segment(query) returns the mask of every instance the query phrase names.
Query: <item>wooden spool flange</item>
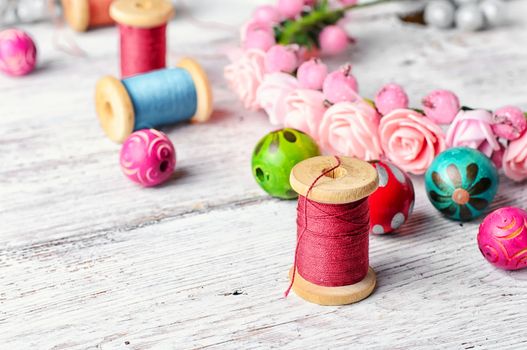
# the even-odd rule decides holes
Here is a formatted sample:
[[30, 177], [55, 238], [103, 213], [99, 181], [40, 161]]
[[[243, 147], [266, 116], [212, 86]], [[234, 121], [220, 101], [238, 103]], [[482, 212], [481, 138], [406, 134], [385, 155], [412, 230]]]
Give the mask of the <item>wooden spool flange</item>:
[[152, 28], [160, 26], [168, 22], [175, 13], [174, 7], [170, 1], [166, 0], [118, 0], [113, 2], [110, 8], [110, 15], [117, 23], [134, 27], [143, 28]]
[[[341, 165], [330, 173], [324, 176], [318, 181], [309, 194], [308, 198], [316, 202], [327, 204], [344, 204], [358, 201], [372, 194], [378, 188], [378, 174], [374, 167], [368, 163], [354, 158], [340, 157]], [[366, 298], [373, 292], [376, 284], [376, 276], [374, 270], [370, 267], [367, 274], [363, 280], [352, 285], [333, 287], [320, 286], [307, 281], [297, 272], [295, 276], [295, 281], [292, 287], [295, 293], [307, 301], [321, 305], [342, 305], [354, 303]], [[337, 164], [335, 157], [327, 156], [319, 156], [302, 161], [293, 168], [290, 175], [290, 183], [292, 187], [299, 195], [306, 196], [307, 192], [317, 177]], [[288, 274], [292, 277], [292, 268]]]
[[77, 31], [82, 32], [86, 31], [89, 26], [90, 17], [89, 0], [62, 0], [62, 4], [65, 18], [71, 28]]
[[[101, 126], [108, 137], [115, 142], [122, 143], [134, 131], [135, 119], [134, 107], [131, 99], [123, 83], [119, 80], [111, 76], [107, 76], [102, 78], [97, 82], [95, 98], [97, 112]], [[210, 83], [206, 74], [199, 63], [190, 58], [184, 58], [178, 63], [178, 67], [187, 70], [191, 76], [195, 85], [197, 96], [197, 108], [195, 114], [190, 121], [193, 122], [205, 122], [210, 118], [213, 108], [213, 97]]]
[[211, 85], [207, 76], [207, 75], [199, 63], [193, 59], [189, 58], [184, 58], [178, 62], [177, 67], [184, 69], [190, 74], [194, 83], [197, 96], [197, 108], [195, 114], [190, 121], [198, 123], [208, 121], [213, 111], [213, 97]]

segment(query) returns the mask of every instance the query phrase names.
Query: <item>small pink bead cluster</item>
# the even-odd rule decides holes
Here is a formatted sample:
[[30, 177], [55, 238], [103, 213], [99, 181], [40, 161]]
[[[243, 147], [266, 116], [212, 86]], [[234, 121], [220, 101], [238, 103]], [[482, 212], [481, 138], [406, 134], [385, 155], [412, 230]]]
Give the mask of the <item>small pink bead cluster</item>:
[[[324, 55], [334, 55], [344, 52], [348, 47], [351, 41], [343, 27], [343, 20], [331, 25], [326, 25], [319, 33], [316, 41], [309, 44], [292, 43], [287, 45], [282, 45], [277, 42], [277, 30], [284, 29], [284, 23], [301, 20], [302, 16], [315, 10], [321, 1], [307, 0], [279, 0], [276, 5], [266, 5], [256, 8], [251, 19], [241, 29], [242, 50], [231, 56], [232, 63], [225, 68], [224, 75], [231, 90], [240, 98], [245, 108], [255, 111], [263, 108], [257, 97], [258, 89], [266, 76], [276, 73], [294, 74], [298, 69], [298, 74], [304, 87], [317, 90], [321, 88], [327, 74], [327, 67], [319, 62], [311, 61], [309, 65], [303, 65], [306, 61]], [[340, 0], [331, 2], [336, 9], [356, 4], [357, 0]], [[276, 79], [268, 78], [267, 80], [271, 82]], [[287, 79], [291, 85], [293, 79]]]
[[[447, 125], [445, 139], [446, 147], [454, 147], [463, 146], [476, 149], [492, 159], [497, 168], [502, 168], [506, 176], [516, 181], [527, 179], [527, 155], [524, 151], [527, 145], [527, 121], [526, 116], [520, 108], [511, 106], [502, 107], [493, 112], [482, 109], [475, 109], [461, 108], [458, 97], [452, 92], [447, 90], [436, 90], [426, 96], [422, 99], [423, 112], [425, 116], [436, 124]], [[408, 109], [409, 100], [407, 95], [401, 86], [394, 84], [388, 84], [381, 89], [375, 97], [375, 104], [378, 110], [382, 115], [386, 115], [397, 109]]]
[[[241, 32], [242, 46], [246, 49], [258, 49], [267, 52], [277, 44], [274, 29], [274, 27], [287, 20], [294, 20], [299, 18], [302, 14], [311, 10], [317, 3], [317, 1], [311, 0], [278, 0], [277, 5], [265, 5], [257, 7], [253, 13], [252, 17], [242, 28]], [[340, 24], [326, 26], [318, 35], [318, 45], [323, 54], [335, 55], [343, 52], [348, 46], [350, 41], [346, 32]], [[358, 0], [339, 0], [335, 5], [342, 6], [354, 5]]]

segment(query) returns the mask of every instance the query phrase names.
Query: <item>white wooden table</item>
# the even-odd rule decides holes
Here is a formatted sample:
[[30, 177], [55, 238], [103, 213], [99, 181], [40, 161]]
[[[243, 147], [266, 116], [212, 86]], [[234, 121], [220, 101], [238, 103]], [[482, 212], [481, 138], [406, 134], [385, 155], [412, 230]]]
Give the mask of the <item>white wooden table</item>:
[[[36, 73], [21, 79], [0, 78], [0, 349], [269, 349], [432, 349], [527, 349], [527, 271], [505, 272], [495, 269], [480, 256], [476, 242], [478, 222], [463, 225], [440, 218], [425, 197], [422, 178], [415, 178], [417, 201], [413, 218], [396, 236], [371, 237], [370, 261], [378, 275], [378, 287], [371, 297], [353, 306], [323, 307], [307, 303], [293, 294], [284, 300], [295, 241], [295, 202], [271, 199], [257, 187], [250, 173], [250, 157], [255, 142], [271, 128], [263, 114], [246, 112], [227, 89], [222, 77], [226, 49], [237, 44], [236, 28], [259, 1], [191, 1], [170, 26], [171, 62], [184, 55], [192, 55], [201, 61], [211, 75], [216, 101], [212, 122], [202, 125], [180, 125], [165, 129], [179, 152], [175, 179], [156, 189], [142, 189], [124, 178], [118, 164], [119, 146], [105, 139], [96, 119], [93, 100], [95, 81], [104, 74], [118, 75], [117, 31], [112, 27], [73, 36], [77, 44], [89, 53], [87, 58], [73, 57], [55, 49], [51, 41], [56, 30], [46, 24], [23, 27], [35, 37], [40, 50], [40, 67]], [[360, 42], [350, 53], [363, 94], [370, 97], [384, 82], [395, 81], [405, 85], [415, 105], [427, 90], [447, 88], [457, 91], [465, 104], [491, 108], [513, 103], [527, 109], [527, 1], [510, 2], [514, 19], [502, 29], [479, 33], [440, 32], [400, 23], [393, 14], [398, 5], [360, 11], [348, 29]], [[493, 208], [508, 205], [526, 206], [527, 189], [504, 179]], [[221, 22], [229, 26], [200, 25], [196, 20]]]

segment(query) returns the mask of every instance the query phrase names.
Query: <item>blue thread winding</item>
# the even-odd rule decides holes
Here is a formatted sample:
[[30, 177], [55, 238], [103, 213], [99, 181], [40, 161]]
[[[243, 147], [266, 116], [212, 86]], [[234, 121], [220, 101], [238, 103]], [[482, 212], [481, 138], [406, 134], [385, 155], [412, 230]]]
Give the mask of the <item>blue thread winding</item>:
[[154, 71], [146, 74], [139, 75], [124, 79], [122, 81], [131, 99], [134, 109], [135, 116], [134, 131], [147, 128], [153, 128], [189, 120], [193, 117], [197, 109], [197, 94], [195, 86], [191, 76], [187, 71], [181, 68], [171, 68]]

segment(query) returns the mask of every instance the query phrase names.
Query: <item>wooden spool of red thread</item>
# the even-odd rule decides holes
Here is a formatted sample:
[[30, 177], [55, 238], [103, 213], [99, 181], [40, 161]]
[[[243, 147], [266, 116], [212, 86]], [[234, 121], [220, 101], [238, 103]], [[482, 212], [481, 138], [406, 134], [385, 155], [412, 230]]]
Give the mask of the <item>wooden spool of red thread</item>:
[[121, 76], [124, 78], [135, 75], [166, 67], [166, 28], [168, 20], [174, 15], [174, 8], [171, 2], [167, 0], [115, 0], [110, 7], [110, 16], [118, 23], [120, 32], [120, 54]]
[[[308, 159], [297, 164], [291, 171], [290, 182], [293, 189], [301, 196], [306, 196], [310, 200], [318, 203], [339, 205], [361, 201], [374, 192], [378, 186], [378, 175], [374, 167], [368, 163], [354, 158], [339, 157], [341, 164], [332, 171], [316, 181], [321, 175], [336, 166], [336, 157], [321, 156]], [[297, 269], [292, 287], [296, 294], [310, 302], [322, 305], [342, 305], [354, 303], [366, 298], [373, 292], [376, 284], [376, 274], [370, 266], [365, 276], [361, 281], [353, 284], [331, 287], [317, 285], [305, 279]], [[293, 274], [293, 267], [290, 271], [290, 279]], [[302, 244], [301, 239], [297, 244]]]
[[110, 25], [114, 23], [113, 19], [109, 16], [109, 9], [113, 0], [62, 0], [62, 4], [64, 11], [65, 18], [72, 29], [81, 32], [87, 31], [88, 29], [98, 27]]

